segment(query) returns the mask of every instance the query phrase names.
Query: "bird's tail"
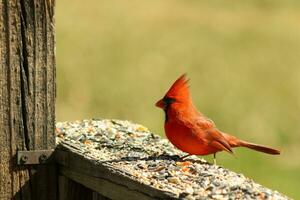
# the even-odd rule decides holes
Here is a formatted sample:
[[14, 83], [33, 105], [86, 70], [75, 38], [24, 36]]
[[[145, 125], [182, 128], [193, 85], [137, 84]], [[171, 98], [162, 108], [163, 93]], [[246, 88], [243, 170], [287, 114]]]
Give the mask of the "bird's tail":
[[279, 150], [272, 148], [256, 144], [248, 142], [242, 141], [240, 141], [239, 144], [239, 146], [245, 147], [261, 152], [269, 154], [276, 155], [280, 154], [280, 150]]

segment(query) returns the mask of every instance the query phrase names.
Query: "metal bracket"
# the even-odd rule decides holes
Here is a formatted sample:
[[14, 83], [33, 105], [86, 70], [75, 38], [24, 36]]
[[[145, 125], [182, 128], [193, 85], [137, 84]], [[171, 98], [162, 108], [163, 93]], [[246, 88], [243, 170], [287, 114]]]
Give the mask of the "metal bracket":
[[23, 151], [18, 151], [17, 154], [17, 161], [18, 165], [24, 165], [41, 164], [45, 164], [49, 163], [50, 159], [49, 159], [54, 151], [55, 150], [51, 149], [49, 150], [41, 150]]

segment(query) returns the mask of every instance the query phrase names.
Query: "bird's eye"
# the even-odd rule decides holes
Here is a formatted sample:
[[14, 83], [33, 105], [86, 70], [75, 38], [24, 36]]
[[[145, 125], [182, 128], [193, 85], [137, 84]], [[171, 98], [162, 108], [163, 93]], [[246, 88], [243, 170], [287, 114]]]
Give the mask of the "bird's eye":
[[177, 100], [173, 99], [175, 98], [165, 97], [164, 96], [163, 101], [164, 103], [168, 105], [169, 105]]

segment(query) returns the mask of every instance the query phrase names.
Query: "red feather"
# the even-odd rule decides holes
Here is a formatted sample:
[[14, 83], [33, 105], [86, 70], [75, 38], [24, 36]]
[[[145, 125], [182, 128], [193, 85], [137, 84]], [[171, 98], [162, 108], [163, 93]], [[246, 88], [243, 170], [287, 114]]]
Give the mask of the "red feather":
[[189, 80], [186, 78], [186, 74], [184, 74], [178, 78], [173, 84], [168, 91], [165, 96], [168, 97], [177, 99], [186, 100], [190, 98], [189, 88], [188, 83]]

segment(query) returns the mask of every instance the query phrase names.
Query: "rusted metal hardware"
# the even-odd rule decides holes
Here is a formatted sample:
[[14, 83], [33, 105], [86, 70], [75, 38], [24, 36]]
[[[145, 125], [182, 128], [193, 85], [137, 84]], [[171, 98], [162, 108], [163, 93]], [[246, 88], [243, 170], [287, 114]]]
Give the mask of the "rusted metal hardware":
[[17, 161], [18, 165], [28, 165], [41, 164], [45, 164], [49, 163], [52, 159], [51, 158], [54, 151], [55, 150], [51, 149], [49, 150], [40, 150], [22, 151], [18, 151], [17, 154]]

